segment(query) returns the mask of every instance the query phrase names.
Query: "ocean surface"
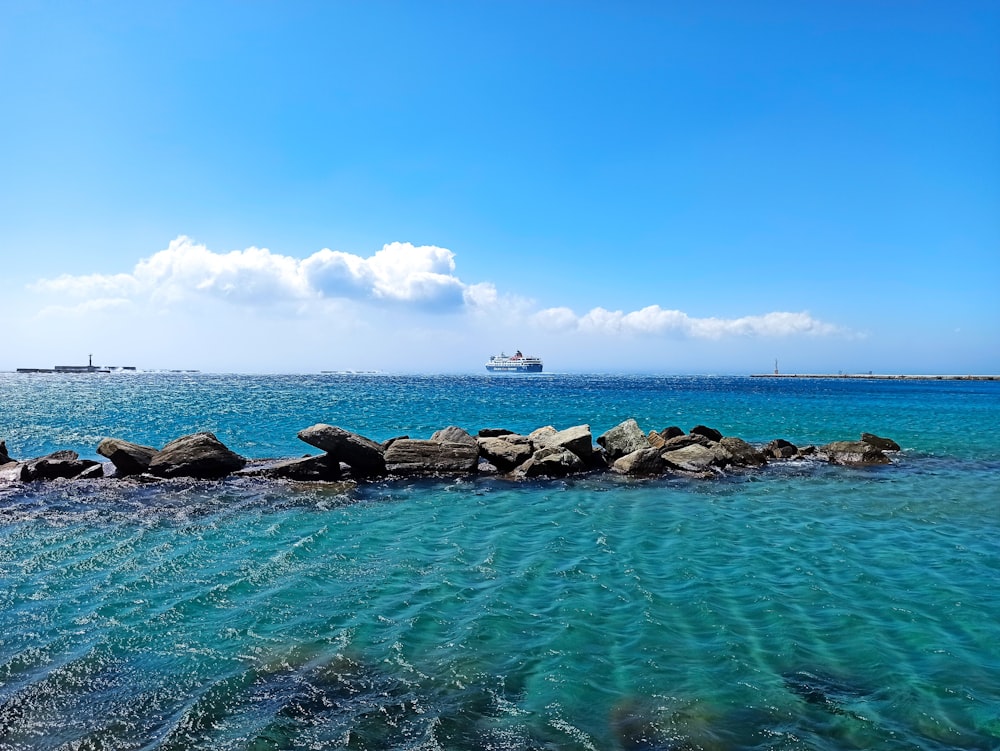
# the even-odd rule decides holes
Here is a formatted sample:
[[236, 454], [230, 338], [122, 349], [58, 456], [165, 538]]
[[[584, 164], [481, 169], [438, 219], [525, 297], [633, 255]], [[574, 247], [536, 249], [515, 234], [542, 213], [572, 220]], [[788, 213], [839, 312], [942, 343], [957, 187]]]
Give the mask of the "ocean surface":
[[632, 416], [645, 430], [704, 424], [756, 443], [782, 437], [800, 445], [858, 438], [862, 430], [893, 438], [904, 448], [889, 466], [861, 470], [799, 461], [711, 479], [630, 480], [606, 475], [524, 482], [474, 478], [322, 485], [240, 479], [138, 483], [114, 480], [0, 486], [0, 749], [422, 749], [1000, 749], [1000, 383], [572, 375], [409, 377], [381, 375], [260, 376], [188, 374], [0, 375], [0, 436], [15, 459], [71, 448], [89, 459], [104, 436], [157, 446], [186, 433], [208, 430], [247, 458], [292, 457], [316, 451], [296, 438], [298, 430], [323, 421], [381, 440], [400, 435], [424, 438], [440, 427], [532, 429], [589, 424], [595, 436]]

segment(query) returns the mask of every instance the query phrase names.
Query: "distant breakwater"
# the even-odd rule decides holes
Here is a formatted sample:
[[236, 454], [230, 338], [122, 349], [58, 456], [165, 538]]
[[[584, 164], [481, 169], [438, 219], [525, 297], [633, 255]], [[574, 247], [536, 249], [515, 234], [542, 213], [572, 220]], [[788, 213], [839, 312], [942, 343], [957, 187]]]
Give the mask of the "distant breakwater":
[[802, 460], [858, 467], [889, 464], [900, 447], [894, 440], [862, 431], [858, 440], [837, 440], [821, 445], [798, 446], [779, 438], [756, 445], [701, 424], [686, 431], [676, 426], [646, 432], [631, 417], [595, 438], [586, 423], [560, 430], [547, 425], [525, 435], [501, 428], [482, 428], [475, 436], [456, 425], [443, 428], [426, 439], [401, 436], [379, 443], [347, 429], [320, 423], [297, 432], [299, 439], [324, 453], [296, 458], [251, 461], [231, 450], [209, 431], [182, 436], [158, 448], [107, 437], [96, 448], [108, 462], [81, 459], [75, 451], [61, 450], [41, 457], [19, 460], [9, 456], [4, 441], [0, 441], [0, 484], [62, 479], [137, 478], [149, 481], [172, 478], [219, 479], [232, 475], [311, 482], [357, 481], [418, 476], [497, 476], [511, 479], [554, 478], [604, 472], [633, 477], [681, 476], [710, 479], [730, 472], [760, 469], [773, 462]]
[[945, 375], [911, 374], [842, 373], [832, 374], [809, 374], [787, 373], [767, 373], [763, 374], [751, 374], [750, 378], [821, 379], [851, 379], [929, 381], [1000, 381], [1000, 375]]

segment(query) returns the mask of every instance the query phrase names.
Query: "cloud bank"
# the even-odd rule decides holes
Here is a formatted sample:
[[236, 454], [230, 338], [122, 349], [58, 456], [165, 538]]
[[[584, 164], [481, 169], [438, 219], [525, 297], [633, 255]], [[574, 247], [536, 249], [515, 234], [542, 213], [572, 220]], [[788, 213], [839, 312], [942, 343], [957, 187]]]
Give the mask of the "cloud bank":
[[31, 288], [34, 293], [58, 295], [61, 313], [66, 311], [68, 300], [79, 313], [146, 305], [161, 309], [188, 308], [201, 299], [257, 309], [293, 305], [302, 316], [326, 302], [352, 303], [385, 309], [431, 313], [470, 313], [502, 315], [508, 322], [542, 331], [612, 337], [669, 337], [708, 340], [736, 337], [826, 336], [849, 333], [834, 325], [816, 319], [806, 312], [776, 312], [732, 318], [698, 318], [654, 304], [631, 312], [596, 307], [581, 315], [566, 307], [539, 308], [513, 293], [501, 295], [491, 282], [465, 283], [456, 274], [455, 253], [442, 247], [391, 242], [368, 257], [325, 248], [301, 260], [255, 247], [218, 254], [182, 235], [160, 251], [138, 262], [130, 273], [79, 275], [40, 280]]

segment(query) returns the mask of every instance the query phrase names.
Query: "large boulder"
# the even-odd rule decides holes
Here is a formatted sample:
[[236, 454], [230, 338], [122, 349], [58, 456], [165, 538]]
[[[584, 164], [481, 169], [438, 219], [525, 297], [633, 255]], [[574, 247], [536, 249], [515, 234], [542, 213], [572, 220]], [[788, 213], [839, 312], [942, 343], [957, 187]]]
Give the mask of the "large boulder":
[[190, 477], [200, 479], [217, 479], [243, 468], [247, 460], [228, 449], [215, 435], [209, 432], [200, 432], [178, 438], [168, 443], [152, 457], [149, 466], [149, 473], [161, 477]]
[[657, 448], [650, 446], [638, 449], [614, 461], [611, 466], [611, 470], [616, 473], [633, 476], [642, 476], [660, 474], [664, 467], [664, 462]]
[[732, 455], [719, 445], [703, 445], [696, 442], [682, 447], [661, 452], [661, 457], [668, 466], [674, 469], [690, 472], [702, 472], [714, 468], [723, 468], [732, 462]]
[[101, 476], [104, 470], [99, 474], [95, 474], [94, 467], [100, 467], [100, 463], [90, 460], [81, 460], [77, 452], [68, 450], [61, 450], [45, 456], [29, 460], [23, 463], [22, 480], [27, 481], [50, 480], [62, 478], [76, 478], [88, 471], [88, 477]]
[[437, 431], [432, 435], [430, 440], [445, 443], [462, 443], [474, 446], [478, 446], [476, 439], [463, 429], [455, 426], [448, 427]]
[[672, 451], [692, 445], [697, 445], [708, 446], [714, 443], [711, 439], [699, 434], [681, 434], [683, 435], [674, 436], [666, 440], [661, 448], [661, 451]]
[[537, 477], [541, 476], [560, 477], [585, 470], [586, 466], [581, 458], [573, 452], [563, 447], [555, 446], [545, 446], [535, 451], [529, 459], [521, 465], [518, 471], [527, 477]]
[[505, 472], [515, 469], [534, 454], [528, 437], [509, 434], [499, 437], [484, 437], [478, 439], [479, 454], [500, 471]]
[[831, 463], [849, 466], [864, 466], [890, 464], [890, 460], [881, 450], [863, 441], [841, 441], [827, 444], [819, 448], [819, 452], [827, 457]]
[[590, 460], [593, 453], [593, 437], [589, 425], [578, 425], [554, 433], [544, 438], [544, 445], [550, 447], [563, 448], [573, 453], [586, 463]]
[[468, 474], [476, 471], [479, 457], [479, 448], [477, 442], [473, 444], [416, 439], [399, 439], [392, 443], [386, 451], [384, 457], [386, 471], [392, 474]]
[[890, 451], [897, 452], [901, 450], [900, 445], [895, 441], [891, 439], [878, 436], [864, 431], [861, 435], [861, 441], [870, 445], [882, 451]]
[[597, 438], [597, 444], [604, 449], [608, 461], [613, 463], [618, 459], [639, 450], [651, 447], [650, 439], [643, 432], [635, 419], [629, 418], [604, 433]]
[[547, 440], [558, 432], [553, 426], [545, 426], [535, 430], [528, 434], [528, 437], [532, 444], [536, 449], [547, 445]]
[[338, 427], [325, 424], [317, 424], [298, 432], [299, 439], [330, 454], [334, 460], [348, 464], [356, 475], [376, 475], [384, 473], [386, 467], [383, 449], [379, 444], [365, 437]]
[[124, 476], [143, 474], [148, 471], [151, 460], [157, 452], [156, 448], [141, 445], [114, 438], [106, 438], [100, 442], [97, 448], [97, 453], [105, 457], [114, 464], [117, 474]]
[[732, 436], [725, 436], [719, 442], [719, 446], [724, 449], [731, 455], [733, 464], [741, 466], [747, 466], [756, 467], [766, 465], [767, 459], [763, 452], [744, 440], [740, 438]]

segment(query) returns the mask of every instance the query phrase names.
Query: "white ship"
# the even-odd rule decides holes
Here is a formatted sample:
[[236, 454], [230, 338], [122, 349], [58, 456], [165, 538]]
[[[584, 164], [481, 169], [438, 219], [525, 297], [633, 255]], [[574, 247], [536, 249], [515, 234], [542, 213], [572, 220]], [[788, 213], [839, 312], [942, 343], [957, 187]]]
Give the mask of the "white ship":
[[541, 373], [543, 369], [543, 364], [542, 360], [536, 357], [524, 356], [519, 349], [514, 355], [508, 356], [503, 353], [497, 355], [491, 356], [485, 365], [486, 369], [491, 372]]

